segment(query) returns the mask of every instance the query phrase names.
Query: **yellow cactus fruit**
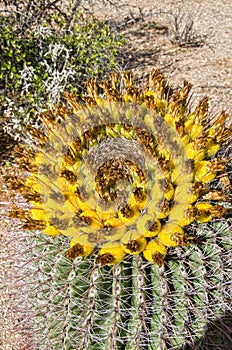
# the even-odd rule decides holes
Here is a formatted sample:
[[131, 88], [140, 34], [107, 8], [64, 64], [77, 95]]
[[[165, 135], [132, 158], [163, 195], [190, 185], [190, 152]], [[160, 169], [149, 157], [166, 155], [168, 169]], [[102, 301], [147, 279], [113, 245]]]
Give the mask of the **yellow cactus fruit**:
[[147, 241], [138, 231], [134, 230], [130, 230], [132, 231], [128, 231], [125, 235], [124, 234], [121, 240], [121, 244], [123, 249], [127, 254], [131, 254], [132, 255], [141, 253], [145, 248], [147, 244]]
[[155, 218], [151, 215], [145, 214], [139, 218], [136, 226], [138, 231], [146, 237], [153, 237], [157, 235], [161, 229], [161, 222], [157, 219], [153, 219]]
[[158, 240], [166, 246], [171, 247], [179, 246], [187, 244], [186, 243], [186, 236], [183, 229], [175, 224], [169, 224], [166, 224], [159, 233], [158, 236]]
[[131, 225], [131, 224], [135, 223], [139, 215], [139, 212], [136, 206], [130, 206], [128, 205], [118, 211], [118, 216], [121, 221], [125, 224], [127, 225]]
[[212, 220], [212, 216], [210, 210], [211, 210], [213, 206], [210, 203], [206, 202], [200, 202], [196, 204], [196, 207], [198, 211], [198, 214], [196, 218], [197, 220], [198, 221], [204, 223], [202, 222], [207, 222], [211, 220]]
[[196, 207], [194, 206], [189, 206], [185, 211], [183, 216], [179, 219], [178, 224], [183, 227], [184, 226], [186, 226], [190, 224], [195, 220], [196, 220], [197, 214], [198, 216], [198, 211]]
[[211, 170], [211, 162], [209, 161], [202, 161], [197, 164], [195, 176], [195, 181], [199, 181], [203, 183], [211, 182], [216, 176], [216, 173]]
[[128, 200], [128, 202], [129, 206], [134, 207], [138, 206], [137, 207], [138, 209], [142, 209], [143, 208], [148, 204], [149, 200], [148, 196], [147, 195], [143, 189], [144, 188], [138, 187], [137, 187], [130, 196]]
[[187, 155], [189, 159], [193, 159], [195, 161], [201, 161], [205, 156], [205, 150], [199, 149], [196, 148], [195, 142], [190, 142], [185, 146], [186, 152]]
[[166, 201], [170, 201], [173, 197], [175, 192], [173, 185], [169, 183], [167, 186], [166, 191], [164, 197], [168, 200]]
[[77, 257], [82, 256], [84, 257], [90, 255], [94, 250], [94, 246], [88, 241], [87, 237], [79, 236], [75, 236], [71, 239], [70, 244], [70, 248], [65, 254], [65, 256], [73, 260], [74, 259]]
[[164, 244], [156, 240], [151, 240], [147, 245], [144, 251], [143, 250], [143, 254], [146, 260], [147, 260], [150, 262], [155, 263], [159, 266], [161, 267], [163, 264], [163, 262], [167, 254], [167, 249]]
[[55, 227], [48, 224], [47, 224], [46, 228], [43, 229], [43, 232], [48, 235], [51, 236], [53, 236], [60, 235], [60, 231], [58, 231]]
[[101, 264], [104, 265], [113, 265], [118, 263], [122, 261], [125, 255], [125, 252], [121, 246], [119, 242], [108, 242], [100, 249], [99, 254], [96, 260], [96, 262]]

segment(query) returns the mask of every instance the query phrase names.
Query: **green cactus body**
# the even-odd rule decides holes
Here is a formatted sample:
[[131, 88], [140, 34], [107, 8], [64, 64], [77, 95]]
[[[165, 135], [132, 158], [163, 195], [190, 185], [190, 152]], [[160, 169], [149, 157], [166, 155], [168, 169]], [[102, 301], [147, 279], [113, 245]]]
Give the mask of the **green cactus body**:
[[[229, 287], [230, 279], [229, 256], [231, 248], [229, 237], [230, 222], [223, 220], [218, 222], [198, 228], [197, 235], [201, 238], [202, 243], [193, 244], [191, 248], [181, 248], [177, 251], [171, 252], [166, 264], [160, 267], [146, 261], [141, 257], [136, 255], [112, 267], [96, 265], [92, 259], [85, 260], [78, 258], [72, 262], [63, 256], [63, 252], [67, 246], [66, 238], [47, 238], [41, 233], [27, 239], [31, 248], [29, 256], [34, 273], [30, 275], [26, 282], [31, 303], [31, 310], [34, 315], [35, 339], [35, 349], [95, 350], [100, 349], [130, 350], [137, 349], [151, 350], [178, 349], [206, 349], [204, 336], [208, 323], [224, 316], [229, 306]], [[212, 339], [216, 346], [211, 349], [220, 349], [222, 345], [220, 335]]]

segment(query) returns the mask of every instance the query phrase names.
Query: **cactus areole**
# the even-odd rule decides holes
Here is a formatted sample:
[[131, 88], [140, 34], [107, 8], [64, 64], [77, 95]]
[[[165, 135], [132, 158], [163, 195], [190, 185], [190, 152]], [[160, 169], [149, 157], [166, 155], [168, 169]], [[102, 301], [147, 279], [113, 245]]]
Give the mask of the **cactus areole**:
[[64, 253], [69, 258], [95, 256], [96, 264], [114, 265], [131, 255], [140, 254], [148, 261], [162, 266], [169, 253], [178, 246], [189, 246], [195, 242], [194, 230], [189, 230], [193, 222], [207, 222], [214, 218], [220, 218], [226, 213], [222, 201], [226, 201], [226, 195], [222, 189], [212, 189], [211, 184], [219, 174], [224, 174], [227, 160], [220, 156], [221, 145], [229, 137], [231, 130], [225, 124], [227, 116], [224, 112], [214, 118], [208, 114], [208, 98], [203, 98], [192, 112], [189, 107], [189, 93], [192, 85], [184, 81], [183, 87], [175, 90], [169, 86], [159, 69], [151, 71], [147, 85], [140, 88], [135, 86], [131, 72], [125, 72], [123, 87], [118, 74], [112, 73], [108, 81], [102, 81], [98, 85], [94, 79], [86, 83], [87, 94], [78, 102], [73, 95], [66, 94], [66, 102], [41, 115], [45, 131], [29, 130], [37, 141], [33, 147], [25, 145], [17, 153], [20, 168], [26, 171], [23, 179], [14, 179], [10, 181], [32, 205], [29, 211], [15, 210], [13, 215], [21, 218], [25, 229], [42, 230], [44, 234], [52, 236], [63, 235], [70, 239], [70, 249]]

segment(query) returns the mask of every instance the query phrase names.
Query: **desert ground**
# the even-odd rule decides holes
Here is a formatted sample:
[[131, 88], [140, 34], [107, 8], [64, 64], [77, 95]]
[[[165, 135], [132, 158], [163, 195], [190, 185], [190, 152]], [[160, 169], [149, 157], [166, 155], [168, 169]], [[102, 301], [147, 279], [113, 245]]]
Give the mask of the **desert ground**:
[[[231, 122], [232, 114], [232, 0], [188, 0], [184, 1], [178, 0], [130, 0], [120, 0], [116, 1], [83, 1], [83, 6], [93, 15], [111, 24], [113, 28], [123, 34], [126, 41], [122, 51], [124, 62], [120, 69], [124, 70], [132, 69], [139, 78], [146, 78], [152, 68], [160, 67], [170, 82], [175, 86], [182, 85], [185, 79], [193, 84], [193, 99], [194, 103], [207, 95], [209, 96], [210, 111], [214, 114], [226, 109], [229, 116], [227, 122]], [[0, 325], [3, 329], [0, 341], [0, 350], [7, 350], [26, 349], [23, 345], [25, 341], [24, 336], [11, 331], [12, 325], [18, 322], [14, 314], [14, 306], [11, 300], [15, 299], [18, 303], [21, 300], [16, 291], [7, 291], [0, 296], [0, 308], [3, 312], [4, 319], [0, 319]], [[0, 239], [4, 246], [4, 237], [14, 233], [18, 229], [3, 217], [8, 210], [11, 201], [0, 178], [1, 187], [0, 194]], [[0, 270], [0, 279], [9, 281], [11, 277], [10, 271]], [[178, 30], [175, 26], [175, 19], [180, 27], [178, 32], [183, 35], [178, 40], [174, 37]], [[184, 29], [189, 35], [186, 40]], [[188, 33], [188, 26], [194, 24]], [[5, 172], [2, 166], [0, 174]], [[18, 293], [23, 292], [19, 289]]]
[[[194, 98], [198, 99], [208, 95], [210, 99], [210, 105], [216, 112], [225, 109], [231, 114], [232, 108], [232, 4], [230, 0], [193, 1], [189, 0], [185, 1], [180, 0], [170, 1], [166, 0], [126, 1], [117, 1], [117, 6], [107, 5], [101, 6], [98, 1], [94, 1], [91, 9], [98, 17], [116, 25], [124, 36], [126, 43], [123, 49], [125, 60], [125, 69], [133, 69], [139, 76], [146, 75], [154, 67], [161, 68], [171, 83], [181, 85], [185, 79], [193, 83]], [[190, 32], [190, 41], [181, 47], [173, 38], [175, 33], [175, 18], [180, 28], [179, 33], [184, 31], [192, 20], [193, 26]]]

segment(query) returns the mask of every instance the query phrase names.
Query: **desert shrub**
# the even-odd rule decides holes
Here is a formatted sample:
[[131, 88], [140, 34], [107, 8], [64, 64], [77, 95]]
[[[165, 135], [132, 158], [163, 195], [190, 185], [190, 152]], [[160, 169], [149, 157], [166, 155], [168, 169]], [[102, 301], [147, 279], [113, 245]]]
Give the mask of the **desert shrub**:
[[29, 28], [22, 27], [16, 16], [0, 16], [0, 50], [1, 54], [0, 87], [2, 93], [0, 98], [1, 106], [1, 112], [5, 112], [5, 129], [11, 133], [13, 128], [15, 137], [19, 137], [18, 130], [29, 123], [37, 125], [38, 113], [47, 106], [58, 102], [64, 89], [78, 94], [82, 94], [83, 84], [89, 77], [103, 78], [107, 72], [117, 68], [120, 47], [123, 41], [121, 36], [113, 32], [108, 25], [86, 16], [79, 11], [72, 22], [72, 26], [67, 27], [67, 22], [61, 13], [57, 12], [43, 19], [40, 24], [34, 24]]
[[181, 47], [201, 47], [206, 44], [207, 36], [206, 34], [202, 34], [197, 32], [194, 27], [194, 17], [197, 14], [193, 14], [185, 13], [183, 10], [179, 9], [179, 11], [175, 13], [170, 12], [170, 23], [168, 32], [170, 41], [175, 44]]

